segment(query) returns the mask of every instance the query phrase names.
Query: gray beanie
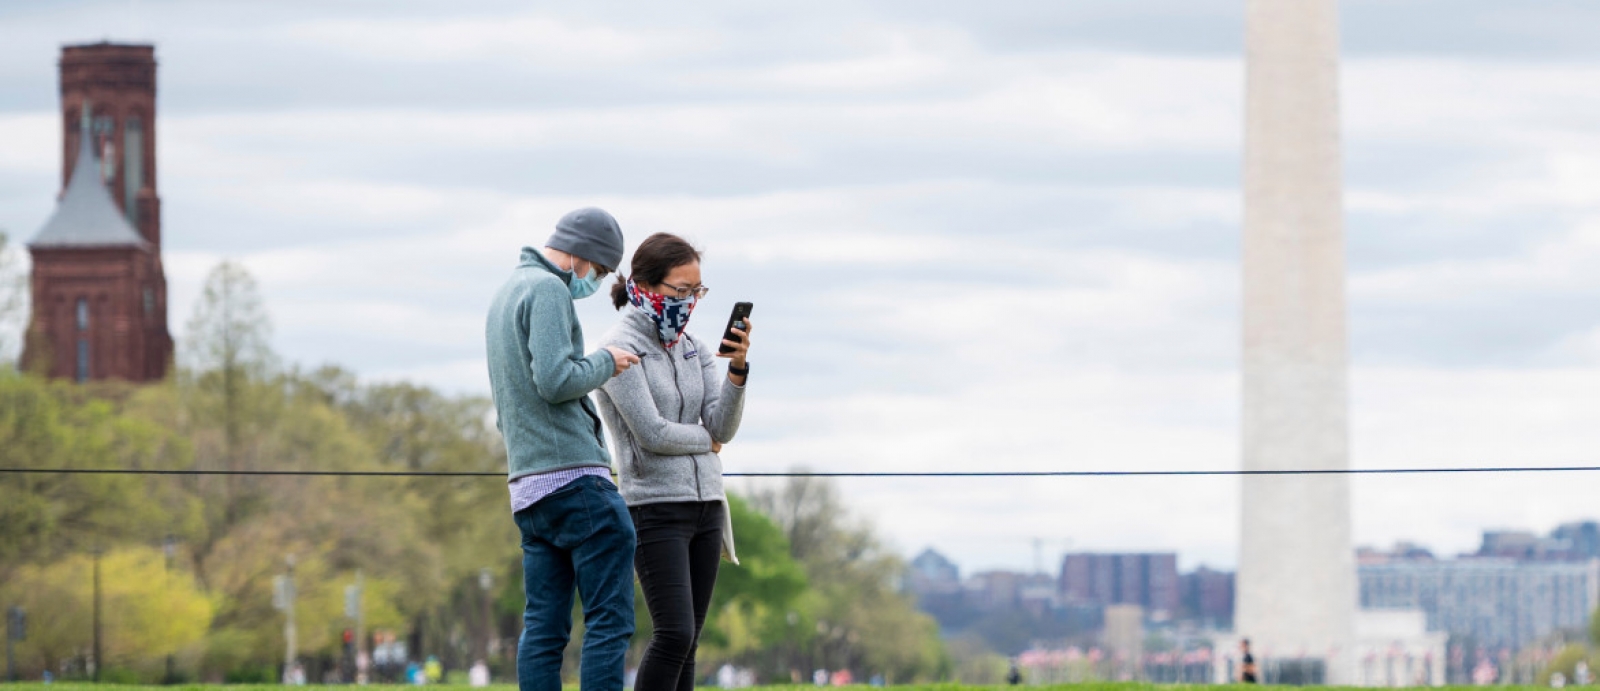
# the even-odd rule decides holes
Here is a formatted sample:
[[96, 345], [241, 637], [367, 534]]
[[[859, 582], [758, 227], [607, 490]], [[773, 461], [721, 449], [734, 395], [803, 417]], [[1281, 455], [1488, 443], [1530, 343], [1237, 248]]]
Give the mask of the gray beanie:
[[558, 221], [555, 231], [546, 242], [546, 246], [573, 255], [611, 270], [616, 270], [622, 261], [624, 237], [619, 225], [613, 216], [601, 209], [590, 207], [569, 212]]

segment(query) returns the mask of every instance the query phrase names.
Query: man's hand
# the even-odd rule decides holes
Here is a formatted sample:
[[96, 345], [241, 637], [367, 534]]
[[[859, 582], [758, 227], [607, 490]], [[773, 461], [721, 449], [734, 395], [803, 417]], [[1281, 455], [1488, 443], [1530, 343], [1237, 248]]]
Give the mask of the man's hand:
[[640, 359], [637, 355], [616, 347], [610, 346], [604, 347], [612, 354], [615, 364], [615, 369], [612, 377], [619, 376], [631, 366], [639, 363]]

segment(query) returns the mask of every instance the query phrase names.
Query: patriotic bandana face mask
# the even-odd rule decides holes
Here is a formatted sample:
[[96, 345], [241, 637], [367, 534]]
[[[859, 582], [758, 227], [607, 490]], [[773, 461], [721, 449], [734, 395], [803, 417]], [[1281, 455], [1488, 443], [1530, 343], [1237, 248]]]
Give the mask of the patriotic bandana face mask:
[[626, 285], [630, 302], [651, 317], [656, 324], [659, 338], [665, 348], [671, 349], [681, 338], [698, 299], [693, 295], [686, 298], [670, 297], [641, 289], [630, 279]]

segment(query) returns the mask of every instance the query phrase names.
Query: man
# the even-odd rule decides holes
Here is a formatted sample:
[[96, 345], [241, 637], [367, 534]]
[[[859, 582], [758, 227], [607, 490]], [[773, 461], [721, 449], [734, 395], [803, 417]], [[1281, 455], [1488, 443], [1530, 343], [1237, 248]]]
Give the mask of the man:
[[1243, 684], [1256, 684], [1259, 680], [1258, 667], [1255, 659], [1250, 650], [1250, 641], [1243, 638], [1240, 642], [1241, 662], [1239, 677], [1239, 682]]
[[511, 508], [522, 537], [526, 602], [517, 666], [521, 691], [560, 691], [563, 651], [570, 637], [574, 586], [582, 599], [585, 627], [580, 674], [582, 691], [618, 691], [623, 688], [624, 656], [634, 629], [633, 572], [635, 532], [626, 507], [614, 483], [599, 417], [587, 394], [640, 360], [636, 355], [610, 347], [585, 355], [582, 334], [572, 302], [595, 293], [601, 280], [622, 262], [624, 237], [615, 219], [603, 210], [587, 207], [564, 215], [542, 251], [524, 247], [518, 267], [496, 294], [487, 319], [487, 353], [491, 387], [508, 456]]

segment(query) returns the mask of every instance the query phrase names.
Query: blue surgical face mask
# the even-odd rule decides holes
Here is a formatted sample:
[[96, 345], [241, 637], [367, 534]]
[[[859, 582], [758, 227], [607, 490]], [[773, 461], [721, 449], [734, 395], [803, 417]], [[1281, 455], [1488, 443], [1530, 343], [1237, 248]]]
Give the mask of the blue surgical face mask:
[[574, 277], [569, 281], [569, 290], [574, 300], [589, 297], [598, 291], [600, 282], [592, 263], [586, 275], [580, 278], [575, 276], [576, 262], [574, 262], [574, 271], [567, 272]]

